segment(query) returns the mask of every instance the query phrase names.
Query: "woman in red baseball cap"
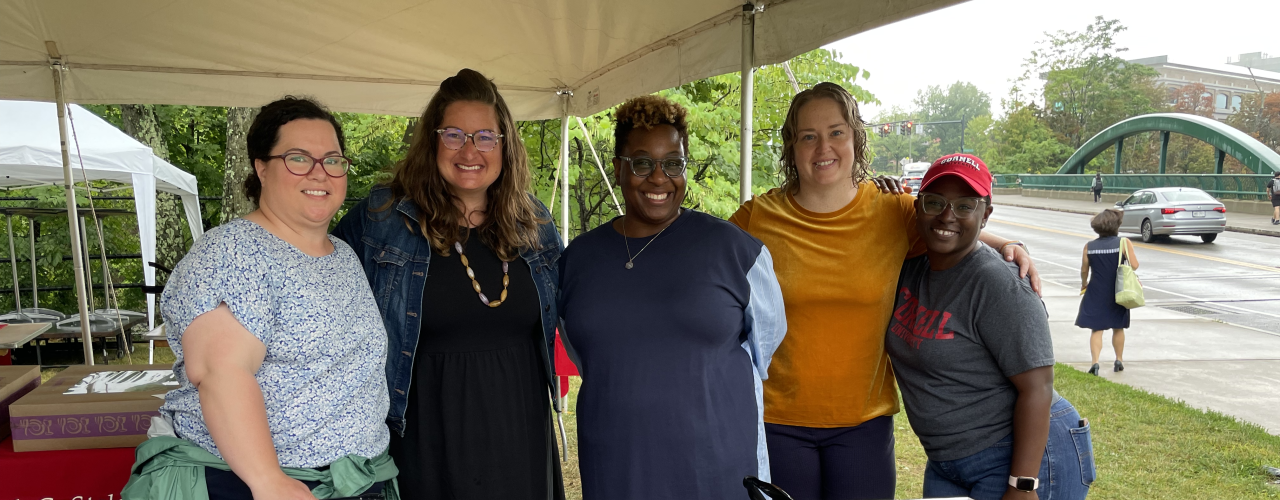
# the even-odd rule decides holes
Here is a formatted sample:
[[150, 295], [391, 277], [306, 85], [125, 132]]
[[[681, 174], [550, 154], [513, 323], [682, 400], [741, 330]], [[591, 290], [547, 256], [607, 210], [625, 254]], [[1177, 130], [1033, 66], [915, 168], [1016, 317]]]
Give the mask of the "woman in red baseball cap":
[[921, 190], [915, 204], [917, 229], [927, 252], [904, 263], [896, 292], [894, 311], [885, 338], [885, 349], [890, 356], [909, 419], [929, 458], [924, 477], [924, 497], [966, 497], [981, 500], [1050, 498], [1057, 499], [1084, 499], [1095, 476], [1089, 425], [1053, 387], [1053, 347], [1045, 306], [1016, 267], [977, 239], [991, 212], [991, 173], [980, 159], [970, 155], [949, 155], [935, 161], [922, 180]]

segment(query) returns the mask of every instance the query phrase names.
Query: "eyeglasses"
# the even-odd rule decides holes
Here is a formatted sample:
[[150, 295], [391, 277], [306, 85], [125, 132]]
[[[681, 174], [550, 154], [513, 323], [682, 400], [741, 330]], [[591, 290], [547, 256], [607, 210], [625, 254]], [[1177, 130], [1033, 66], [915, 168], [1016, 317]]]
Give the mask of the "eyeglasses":
[[340, 155], [328, 156], [318, 159], [302, 153], [288, 153], [268, 157], [282, 159], [288, 171], [294, 175], [303, 176], [309, 175], [316, 165], [322, 165], [323, 170], [328, 176], [336, 178], [345, 177], [351, 165], [350, 159]]
[[499, 145], [501, 139], [505, 135], [488, 130], [482, 130], [469, 134], [458, 128], [445, 128], [435, 130], [440, 137], [445, 147], [451, 150], [459, 150], [464, 146], [468, 138], [471, 139], [478, 152], [489, 152]]
[[920, 205], [924, 214], [932, 216], [936, 216], [942, 214], [945, 209], [950, 206], [952, 212], [957, 219], [966, 219], [973, 215], [981, 206], [986, 201], [982, 198], [978, 197], [966, 197], [950, 200], [940, 195], [929, 193], [920, 193], [919, 197]]
[[680, 177], [684, 174], [687, 164], [687, 158], [683, 157], [670, 157], [659, 160], [648, 157], [632, 157], [618, 156], [617, 158], [630, 163], [632, 173], [637, 176], [647, 178], [660, 166], [661, 170], [670, 178]]

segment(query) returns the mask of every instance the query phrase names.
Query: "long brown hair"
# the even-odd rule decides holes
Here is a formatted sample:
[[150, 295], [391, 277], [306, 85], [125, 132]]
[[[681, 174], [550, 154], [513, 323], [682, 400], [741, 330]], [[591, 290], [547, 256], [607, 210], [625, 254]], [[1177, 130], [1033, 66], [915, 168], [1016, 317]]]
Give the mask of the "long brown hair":
[[794, 157], [794, 149], [799, 136], [798, 111], [807, 103], [820, 99], [830, 99], [840, 106], [846, 122], [851, 129], [855, 154], [852, 179], [855, 184], [863, 182], [869, 179], [870, 152], [865, 128], [867, 124], [861, 117], [856, 100], [848, 91], [838, 84], [830, 82], [822, 82], [807, 90], [800, 92], [793, 98], [782, 128], [783, 149], [781, 158], [784, 175], [783, 189], [794, 194], [799, 188], [799, 176]]
[[444, 80], [417, 122], [406, 158], [397, 165], [389, 184], [394, 198], [378, 210], [385, 210], [403, 198], [413, 200], [420, 212], [419, 229], [436, 251], [447, 256], [453, 243], [463, 241], [466, 236], [457, 223], [464, 215], [458, 207], [459, 198], [451, 192], [437, 165], [437, 154], [441, 144], [435, 129], [440, 128], [447, 106], [458, 101], [478, 102], [491, 106], [495, 111], [501, 134], [502, 164], [498, 178], [488, 188], [484, 222], [475, 229], [481, 240], [503, 260], [514, 260], [521, 249], [539, 249], [538, 225], [549, 220], [540, 216], [528, 192], [531, 184], [531, 175], [526, 151], [510, 111], [494, 83], [475, 70], [462, 69], [455, 75]]

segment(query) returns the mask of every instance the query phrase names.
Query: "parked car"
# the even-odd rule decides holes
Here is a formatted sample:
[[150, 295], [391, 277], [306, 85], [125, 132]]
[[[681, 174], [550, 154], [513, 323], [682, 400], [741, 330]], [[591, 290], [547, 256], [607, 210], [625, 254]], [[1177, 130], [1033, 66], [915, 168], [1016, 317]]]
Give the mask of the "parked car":
[[1184, 187], [1140, 189], [1123, 201], [1116, 203], [1116, 207], [1124, 212], [1120, 232], [1139, 233], [1143, 242], [1151, 242], [1157, 238], [1173, 235], [1188, 235], [1199, 236], [1205, 244], [1213, 242], [1219, 233], [1225, 231], [1226, 219], [1224, 205], [1202, 190]]

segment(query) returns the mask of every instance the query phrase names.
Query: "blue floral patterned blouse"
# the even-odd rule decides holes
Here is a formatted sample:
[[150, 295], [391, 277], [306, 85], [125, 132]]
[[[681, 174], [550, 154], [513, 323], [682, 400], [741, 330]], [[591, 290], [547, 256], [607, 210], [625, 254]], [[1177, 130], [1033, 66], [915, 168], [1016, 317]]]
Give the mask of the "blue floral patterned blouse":
[[323, 257], [311, 257], [251, 221], [237, 218], [204, 234], [176, 267], [161, 298], [161, 311], [171, 346], [177, 358], [173, 368], [181, 387], [167, 393], [161, 412], [173, 418], [178, 435], [221, 457], [203, 420], [197, 389], [186, 379], [181, 334], [196, 317], [225, 303], [240, 323], [267, 346], [265, 360], [255, 376], [263, 393], [271, 436], [282, 467], [317, 468], [350, 454], [373, 458], [388, 448], [389, 434], [385, 421], [389, 403], [385, 374], [386, 331], [360, 263], [348, 245], [331, 236], [335, 251]]

